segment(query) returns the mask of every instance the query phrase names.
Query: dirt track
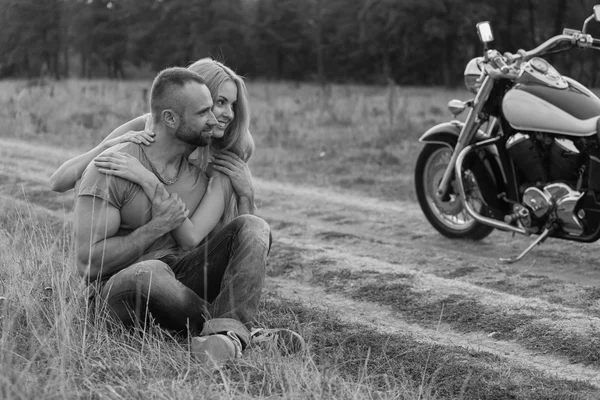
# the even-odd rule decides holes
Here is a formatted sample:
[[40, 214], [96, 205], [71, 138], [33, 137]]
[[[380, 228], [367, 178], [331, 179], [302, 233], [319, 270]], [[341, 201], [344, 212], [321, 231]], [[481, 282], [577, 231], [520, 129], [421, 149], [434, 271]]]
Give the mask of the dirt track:
[[[570, 380], [584, 380], [600, 389], [600, 355], [597, 337], [600, 329], [600, 270], [597, 261], [600, 251], [599, 245], [549, 240], [516, 265], [499, 263], [498, 257], [517, 254], [532, 238], [513, 237], [508, 233], [496, 232], [481, 242], [452, 241], [444, 238], [429, 227], [416, 203], [380, 201], [361, 194], [257, 180], [257, 200], [260, 215], [270, 223], [274, 237], [269, 272], [268, 289], [290, 299], [298, 299], [310, 305], [331, 310], [345, 320], [374, 327], [383, 332], [410, 335], [420, 341], [450, 347], [457, 346], [495, 355], [505, 362], [518, 367], [545, 371], [549, 376]], [[62, 205], [69, 207], [72, 194], [54, 195], [45, 188], [47, 178], [57, 165], [57, 161], [70, 157], [74, 153], [48, 148], [32, 149], [27, 143], [0, 138], [0, 196], [26, 198], [33, 203], [62, 215]]]
[[[412, 289], [429, 297], [446, 298], [452, 294], [475, 299], [482, 304], [550, 320], [550, 324], [591, 336], [600, 325], [600, 319], [589, 313], [597, 314], [598, 304], [581, 303], [578, 299], [587, 289], [593, 291], [600, 281], [600, 270], [592, 263], [599, 251], [597, 244], [583, 245], [553, 240], [544, 243], [520, 263], [508, 265], [499, 262], [498, 257], [517, 253], [527, 242], [503, 232], [494, 233], [481, 243], [446, 240], [430, 227], [416, 204], [387, 202], [349, 193], [334, 193], [320, 189], [305, 188], [258, 180], [258, 186], [262, 207], [259, 213], [271, 223], [275, 235], [273, 251], [276, 255], [278, 246], [292, 246], [301, 250], [290, 271], [270, 279], [270, 286], [283, 296], [302, 300], [316, 306], [336, 310], [349, 321], [378, 327], [383, 332], [404, 332], [425, 341], [447, 346], [459, 346], [494, 354], [518, 366], [544, 370], [552, 376], [573, 380], [586, 380], [600, 388], [600, 368], [569, 362], [566, 357], [553, 355], [550, 350], [531, 350], [512, 340], [497, 340], [495, 331], [456, 331], [446, 324], [442, 313], [440, 325], [410, 323], [392, 306], [364, 300], [360, 301], [325, 290], [319, 285], [314, 285], [314, 274], [319, 270], [370, 271], [411, 277]], [[491, 282], [504, 282], [512, 277], [519, 282], [497, 290], [489, 288]], [[527, 287], [527, 298], [520, 292]], [[538, 285], [541, 277], [545, 284]]]

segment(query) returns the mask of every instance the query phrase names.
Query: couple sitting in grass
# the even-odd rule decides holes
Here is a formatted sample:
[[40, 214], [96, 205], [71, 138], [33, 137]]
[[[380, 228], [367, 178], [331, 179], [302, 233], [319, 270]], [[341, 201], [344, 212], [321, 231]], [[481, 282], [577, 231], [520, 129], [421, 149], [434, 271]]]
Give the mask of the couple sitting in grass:
[[[169, 68], [158, 74], [153, 83], [150, 95], [150, 115], [139, 117], [116, 129], [99, 146], [63, 164], [50, 179], [53, 190], [62, 191], [75, 187], [75, 258], [78, 271], [92, 289], [91, 300], [101, 302], [111, 315], [131, 327], [144, 327], [150, 317], [163, 328], [173, 332], [192, 335], [191, 351], [198, 359], [211, 365], [220, 365], [239, 356], [250, 343], [273, 341], [291, 352], [304, 348], [304, 342], [298, 334], [286, 329], [259, 329], [251, 331], [264, 284], [266, 263], [271, 243], [270, 228], [264, 220], [254, 215], [254, 194], [251, 175], [246, 163], [255, 148], [249, 129], [249, 116], [244, 81], [226, 66], [209, 59], [201, 59], [187, 68]], [[199, 154], [192, 163], [191, 154]]]

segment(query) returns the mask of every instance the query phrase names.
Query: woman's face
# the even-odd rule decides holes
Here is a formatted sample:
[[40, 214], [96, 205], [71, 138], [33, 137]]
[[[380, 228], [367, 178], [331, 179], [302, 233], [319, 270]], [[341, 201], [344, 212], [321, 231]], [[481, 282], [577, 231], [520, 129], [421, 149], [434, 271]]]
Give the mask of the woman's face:
[[224, 135], [227, 128], [231, 123], [235, 116], [234, 110], [236, 105], [238, 92], [236, 84], [231, 80], [225, 80], [220, 86], [218, 90], [218, 96], [213, 105], [212, 111], [217, 120], [217, 125], [214, 126], [213, 131], [213, 137], [218, 138], [222, 138]]

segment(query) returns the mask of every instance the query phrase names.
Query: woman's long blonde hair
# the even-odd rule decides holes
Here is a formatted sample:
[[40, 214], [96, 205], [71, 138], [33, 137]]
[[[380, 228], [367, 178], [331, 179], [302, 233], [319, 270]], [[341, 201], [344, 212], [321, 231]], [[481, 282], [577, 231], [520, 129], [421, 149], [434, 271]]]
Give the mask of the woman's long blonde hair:
[[[234, 118], [226, 130], [222, 138], [214, 139], [210, 147], [199, 148], [199, 165], [204, 171], [208, 166], [212, 155], [221, 151], [230, 150], [239, 156], [244, 162], [248, 162], [254, 151], [255, 147], [254, 141], [249, 131], [250, 119], [247, 90], [243, 79], [228, 67], [217, 61], [209, 58], [203, 58], [190, 65], [188, 69], [200, 75], [206, 82], [215, 104], [218, 98], [219, 89], [223, 82], [230, 80], [234, 82], [238, 91], [236, 104], [234, 108]], [[237, 199], [234, 191], [226, 200], [226, 209], [220, 222], [223, 226], [238, 216]]]

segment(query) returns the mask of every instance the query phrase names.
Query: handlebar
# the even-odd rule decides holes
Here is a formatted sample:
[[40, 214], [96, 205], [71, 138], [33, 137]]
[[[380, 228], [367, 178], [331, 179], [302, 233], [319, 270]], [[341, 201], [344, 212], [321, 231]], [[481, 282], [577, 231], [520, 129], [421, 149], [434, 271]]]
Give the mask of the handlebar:
[[594, 39], [591, 35], [582, 33], [574, 30], [565, 30], [564, 34], [557, 35], [547, 40], [535, 48], [529, 51], [519, 50], [517, 54], [512, 54], [507, 52], [502, 56], [497, 50], [488, 49], [486, 58], [491, 61], [500, 71], [500, 77], [512, 78], [515, 71], [511, 74], [511, 65], [516, 62], [524, 62], [545, 52], [558, 44], [568, 42], [575, 46], [583, 48], [593, 48], [600, 49], [600, 39]]
[[547, 50], [556, 45], [563, 42], [570, 42], [577, 45], [577, 37], [574, 35], [561, 34], [553, 37], [549, 39], [535, 48], [531, 50], [522, 52], [513, 56], [514, 61], [523, 60], [521, 61], [526, 61], [534, 57], [543, 53]]
[[500, 70], [502, 73], [507, 74], [510, 70], [510, 68], [506, 63], [503, 56], [498, 53], [498, 54], [492, 57], [491, 59]]

